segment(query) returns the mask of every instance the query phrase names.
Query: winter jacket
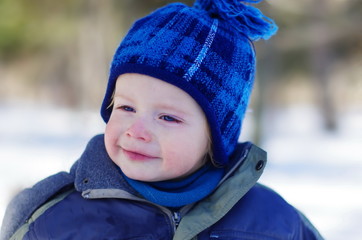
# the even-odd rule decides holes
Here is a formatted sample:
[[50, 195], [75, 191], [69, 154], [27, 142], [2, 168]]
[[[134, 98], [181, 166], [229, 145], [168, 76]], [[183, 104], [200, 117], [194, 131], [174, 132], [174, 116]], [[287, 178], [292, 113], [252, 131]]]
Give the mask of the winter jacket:
[[159, 240], [164, 239], [269, 239], [322, 239], [318, 232], [304, 216], [272, 190], [260, 184], [256, 183], [265, 167], [267, 153], [250, 143], [239, 144], [233, 155], [225, 176], [215, 191], [204, 199], [194, 204], [188, 205], [180, 209], [169, 209], [150, 202], [144, 199], [128, 185], [121, 175], [118, 168], [107, 155], [104, 144], [104, 135], [98, 135], [91, 140], [81, 157], [72, 167], [70, 173], [62, 172], [47, 178], [29, 189], [23, 191], [15, 197], [8, 207], [5, 215], [1, 232], [1, 240], [10, 239], [130, 239], [134, 240], [149, 239]]

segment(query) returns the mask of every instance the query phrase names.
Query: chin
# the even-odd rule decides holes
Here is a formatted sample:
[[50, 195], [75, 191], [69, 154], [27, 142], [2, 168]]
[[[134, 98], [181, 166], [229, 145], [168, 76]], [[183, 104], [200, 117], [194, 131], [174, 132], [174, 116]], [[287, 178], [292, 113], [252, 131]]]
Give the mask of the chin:
[[124, 171], [122, 168], [123, 173], [129, 178], [134, 180], [146, 182], [151, 182], [156, 181], [158, 180], [153, 180], [153, 177], [145, 175], [144, 173], [140, 174], [142, 173], [133, 173], [126, 170]]

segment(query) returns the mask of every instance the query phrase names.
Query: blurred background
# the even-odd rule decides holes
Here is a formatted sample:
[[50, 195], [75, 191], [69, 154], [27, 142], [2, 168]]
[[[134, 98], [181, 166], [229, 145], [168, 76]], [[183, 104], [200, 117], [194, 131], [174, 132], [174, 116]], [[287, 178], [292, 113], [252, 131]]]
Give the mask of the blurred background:
[[[362, 141], [362, 0], [307, 0], [303, 1], [271, 0], [256, 5], [267, 15], [274, 19], [279, 26], [279, 33], [270, 40], [257, 42], [258, 72], [252, 100], [244, 124], [240, 141], [252, 141], [268, 151], [269, 163], [260, 181], [276, 190], [289, 202], [305, 213], [326, 239], [362, 239]], [[105, 126], [98, 113], [106, 86], [109, 64], [117, 46], [134, 20], [171, 1], [161, 0], [69, 0], [57, 1], [35, 0], [0, 0], [0, 192], [0, 221], [11, 198], [22, 188], [29, 187], [42, 178], [62, 170], [67, 170], [80, 155], [90, 137], [103, 131]], [[193, 0], [183, 2], [191, 6]]]

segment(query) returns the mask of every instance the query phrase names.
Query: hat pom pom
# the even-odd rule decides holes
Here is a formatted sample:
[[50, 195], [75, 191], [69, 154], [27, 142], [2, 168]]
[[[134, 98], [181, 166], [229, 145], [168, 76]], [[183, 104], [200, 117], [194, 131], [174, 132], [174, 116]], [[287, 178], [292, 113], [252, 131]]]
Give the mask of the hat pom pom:
[[249, 5], [245, 5], [244, 3], [258, 3], [263, 0], [245, 0], [241, 1], [235, 0], [196, 0], [194, 7], [199, 9], [203, 9], [209, 12], [210, 14], [219, 16], [221, 18], [229, 22], [238, 30], [243, 33], [247, 35], [251, 40], [256, 41], [260, 39], [268, 39], [275, 34], [278, 28], [274, 21], [270, 18], [266, 16], [258, 9], [254, 7]]

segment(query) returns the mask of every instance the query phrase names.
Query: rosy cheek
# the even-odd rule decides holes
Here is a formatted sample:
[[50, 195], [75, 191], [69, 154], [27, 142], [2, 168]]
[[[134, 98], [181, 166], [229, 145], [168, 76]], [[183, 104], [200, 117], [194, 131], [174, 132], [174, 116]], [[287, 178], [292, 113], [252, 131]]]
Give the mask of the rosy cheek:
[[105, 133], [105, 138], [106, 144], [109, 144], [110, 143], [112, 138], [114, 138], [114, 135], [112, 130], [112, 126], [109, 122], [106, 126]]
[[107, 126], [106, 124], [105, 135], [105, 143], [106, 149], [108, 153], [111, 157], [115, 154], [116, 154], [116, 146], [118, 139], [117, 129], [113, 126], [115, 125], [111, 123], [113, 122], [108, 122]]
[[166, 152], [168, 153], [164, 155], [165, 163], [165, 164], [169, 166], [166, 167], [173, 169], [173, 171], [178, 172], [182, 172], [190, 167], [190, 161], [189, 163], [190, 156], [188, 153], [189, 150], [187, 149], [180, 149], [179, 147], [178, 151], [172, 151]]

